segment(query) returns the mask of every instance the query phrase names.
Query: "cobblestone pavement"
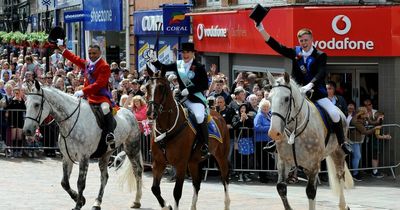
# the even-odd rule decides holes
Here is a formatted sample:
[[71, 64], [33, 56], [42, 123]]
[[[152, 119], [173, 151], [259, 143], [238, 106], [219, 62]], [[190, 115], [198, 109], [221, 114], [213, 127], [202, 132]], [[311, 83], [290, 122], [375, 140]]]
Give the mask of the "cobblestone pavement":
[[[62, 173], [61, 161], [57, 158], [21, 159], [11, 159], [0, 157], [0, 210], [59, 210], [72, 209], [74, 203], [62, 188], [60, 184]], [[359, 182], [355, 188], [346, 191], [346, 198], [352, 210], [368, 209], [369, 210], [400, 209], [400, 182], [390, 177], [378, 180], [371, 178], [363, 182]], [[238, 210], [246, 209], [255, 210], [262, 209], [283, 209], [282, 205], [274, 184], [260, 184], [254, 181], [246, 184], [233, 181], [230, 187], [231, 209]], [[133, 193], [122, 192], [116, 183], [117, 177], [115, 171], [111, 168], [109, 182], [106, 188], [102, 208], [106, 210], [119, 210], [128, 209], [133, 200]], [[223, 201], [224, 197], [223, 188], [216, 177], [210, 177], [208, 181], [202, 183], [198, 204], [198, 209], [223, 209]], [[83, 209], [90, 209], [99, 189], [99, 172], [96, 162], [91, 162], [89, 169], [86, 187], [84, 192], [87, 202]], [[288, 197], [291, 204], [294, 209], [304, 210], [308, 208], [308, 202], [306, 197], [304, 183], [288, 186]], [[337, 209], [337, 199], [326, 184], [318, 186], [317, 199], [317, 210], [323, 210]], [[152, 181], [151, 172], [146, 172], [144, 178], [144, 185], [142, 203], [142, 210], [161, 209], [150, 190]], [[179, 209], [189, 209], [192, 198], [192, 188], [190, 180], [186, 180], [184, 186], [184, 190]], [[161, 187], [162, 193], [168, 202], [173, 204], [173, 198], [172, 191], [174, 184], [163, 178]], [[71, 186], [76, 189], [77, 169], [75, 165], [71, 180]]]

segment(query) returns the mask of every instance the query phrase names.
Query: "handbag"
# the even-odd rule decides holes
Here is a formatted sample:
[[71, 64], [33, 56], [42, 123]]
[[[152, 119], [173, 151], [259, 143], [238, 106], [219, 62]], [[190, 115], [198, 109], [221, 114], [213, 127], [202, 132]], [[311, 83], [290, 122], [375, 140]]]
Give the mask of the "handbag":
[[252, 137], [242, 137], [242, 130], [241, 130], [238, 137], [238, 150], [239, 154], [246, 155], [254, 154], [254, 142]]

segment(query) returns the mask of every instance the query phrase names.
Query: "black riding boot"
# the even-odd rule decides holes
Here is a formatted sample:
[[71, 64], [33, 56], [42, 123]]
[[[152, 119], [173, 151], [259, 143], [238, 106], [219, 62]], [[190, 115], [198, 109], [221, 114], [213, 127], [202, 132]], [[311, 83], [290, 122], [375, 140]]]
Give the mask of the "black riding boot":
[[106, 135], [105, 140], [108, 145], [110, 145], [110, 148], [113, 149], [115, 148], [115, 137], [113, 131], [114, 133], [113, 120], [113, 116], [111, 110], [108, 114], [104, 115], [105, 122], [104, 129], [105, 133], [106, 131]]
[[350, 154], [352, 153], [352, 149], [351, 145], [347, 142], [345, 142], [345, 138], [342, 125], [341, 120], [339, 122], [335, 123], [334, 124], [334, 132], [335, 132], [337, 137], [338, 143], [341, 147], [345, 154]]
[[210, 154], [208, 148], [208, 140], [209, 138], [208, 127], [206, 119], [205, 119], [203, 123], [197, 125], [198, 127], [198, 142], [199, 144], [203, 144], [201, 148], [202, 159], [203, 158], [205, 158], [206, 159], [210, 157]]

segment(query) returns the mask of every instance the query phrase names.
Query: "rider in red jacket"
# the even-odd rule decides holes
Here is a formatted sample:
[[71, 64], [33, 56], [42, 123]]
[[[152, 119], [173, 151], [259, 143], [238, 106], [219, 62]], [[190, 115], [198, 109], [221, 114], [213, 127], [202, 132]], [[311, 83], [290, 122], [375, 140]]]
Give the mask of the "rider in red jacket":
[[109, 66], [106, 61], [101, 58], [101, 48], [97, 45], [90, 45], [88, 50], [89, 54], [89, 60], [85, 60], [67, 50], [63, 44], [63, 40], [58, 40], [57, 44], [62, 52], [63, 57], [69, 60], [73, 63], [79, 67], [84, 70], [84, 76], [85, 80], [83, 89], [75, 92], [74, 96], [79, 97], [85, 96], [88, 100], [89, 104], [93, 104], [100, 105], [105, 118], [105, 124], [104, 128], [107, 133], [106, 141], [109, 145], [113, 145], [114, 141], [114, 135], [113, 133], [114, 129], [111, 122], [113, 122], [112, 110], [111, 93], [108, 88], [109, 79], [111, 75], [111, 71]]

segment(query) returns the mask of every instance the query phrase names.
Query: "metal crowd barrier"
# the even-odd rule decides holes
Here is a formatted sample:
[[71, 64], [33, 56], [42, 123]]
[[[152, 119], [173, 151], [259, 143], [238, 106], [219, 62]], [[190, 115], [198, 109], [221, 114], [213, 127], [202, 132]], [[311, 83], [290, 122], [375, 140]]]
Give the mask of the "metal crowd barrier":
[[[364, 140], [361, 145], [361, 158], [358, 170], [360, 171], [364, 171], [376, 169], [380, 170], [384, 169], [389, 170], [394, 180], [396, 177], [395, 169], [400, 166], [400, 147], [399, 143], [400, 137], [400, 124], [383, 124], [381, 130], [381, 134], [389, 134], [392, 138], [389, 140], [378, 140], [375, 136], [375, 134], [369, 135], [364, 136]], [[374, 152], [378, 162], [378, 167], [372, 167], [372, 160], [374, 157]], [[354, 132], [350, 132], [350, 130], [355, 129], [354, 127], [349, 127], [349, 135], [348, 137], [350, 141], [354, 138]], [[350, 167], [350, 171], [354, 171], [353, 167], [351, 164], [352, 155], [346, 159]], [[375, 126], [367, 126], [367, 130], [372, 128]]]
[[[25, 114], [24, 110], [0, 110], [1, 140], [3, 146], [0, 145], [0, 152], [3, 151], [7, 157], [11, 156], [13, 151], [48, 151], [53, 152], [58, 150], [57, 140], [58, 138], [58, 127], [54, 121], [40, 126], [40, 132], [33, 138], [27, 138], [22, 135], [22, 127]], [[271, 172], [276, 173], [276, 165], [274, 156], [262, 150], [267, 142], [255, 142], [254, 137], [254, 133], [252, 128], [240, 128], [239, 130], [235, 130], [231, 136], [230, 151], [229, 159], [232, 172]], [[382, 126], [382, 133], [391, 135], [393, 139], [387, 140], [377, 140], [381, 143], [376, 144], [376, 139], [372, 138], [371, 135], [365, 137], [364, 141], [361, 145], [361, 159], [358, 170], [362, 171], [366, 171], [374, 169], [385, 170], [389, 170], [393, 178], [396, 178], [395, 169], [400, 166], [400, 124], [386, 124]], [[141, 147], [144, 164], [149, 166], [152, 162], [151, 147], [151, 136], [142, 134], [141, 139]], [[203, 170], [205, 170], [205, 179], [210, 171], [218, 171], [216, 161], [211, 157], [204, 165]], [[372, 156], [373, 152], [377, 153], [379, 163], [377, 167], [372, 167]], [[348, 156], [347, 159], [350, 170], [354, 170], [351, 161], [352, 156]], [[242, 149], [247, 146], [250, 152]], [[349, 135], [349, 139], [355, 138]], [[354, 128], [350, 126], [349, 130]], [[322, 169], [321, 172], [327, 172]]]

